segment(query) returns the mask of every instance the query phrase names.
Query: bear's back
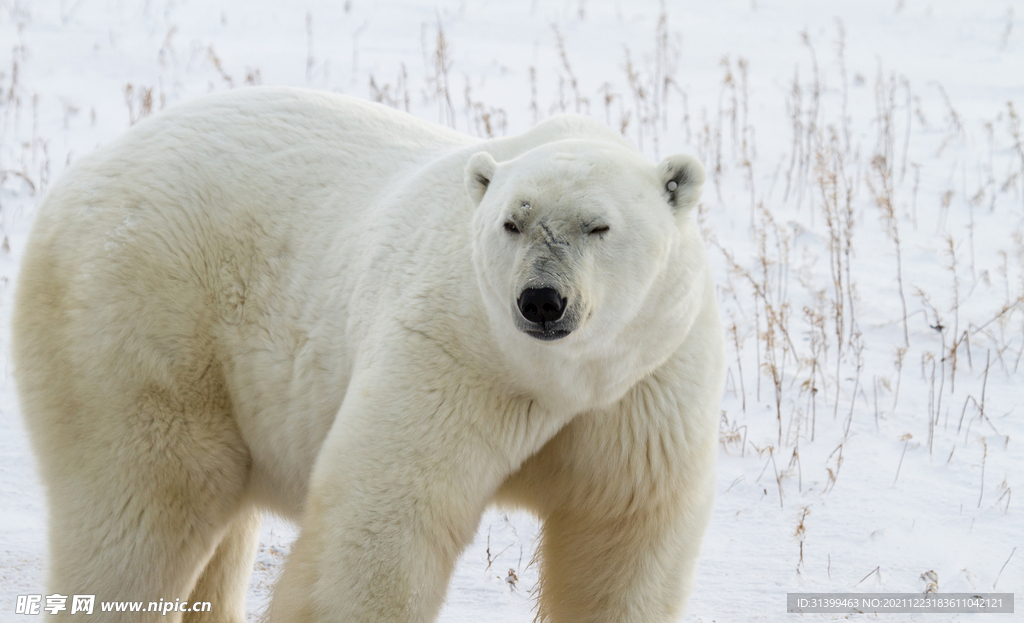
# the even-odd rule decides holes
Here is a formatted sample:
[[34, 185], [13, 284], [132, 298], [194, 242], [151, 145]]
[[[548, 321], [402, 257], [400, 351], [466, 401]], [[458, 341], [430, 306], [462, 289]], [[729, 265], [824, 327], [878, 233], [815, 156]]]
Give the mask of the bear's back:
[[[352, 98], [289, 88], [253, 88], [209, 96], [176, 107], [141, 122], [120, 138], [75, 162], [42, 203], [23, 260], [14, 326], [14, 357], [25, 366], [56, 366], [70, 369], [97, 371], [68, 380], [83, 385], [106, 382], [101, 371], [131, 366], [143, 376], [171, 384], [190, 377], [210, 360], [222, 326], [265, 325], [269, 317], [300, 314], [302, 310], [282, 308], [304, 291], [325, 296], [309, 283], [325, 271], [326, 249], [357, 255], [378, 199], [402, 178], [445, 153], [473, 143], [473, 139], [384, 107]], [[41, 370], [18, 375], [30, 378], [47, 377]], [[297, 305], [313, 308], [318, 300], [297, 301]], [[355, 261], [338, 255], [335, 264]]]

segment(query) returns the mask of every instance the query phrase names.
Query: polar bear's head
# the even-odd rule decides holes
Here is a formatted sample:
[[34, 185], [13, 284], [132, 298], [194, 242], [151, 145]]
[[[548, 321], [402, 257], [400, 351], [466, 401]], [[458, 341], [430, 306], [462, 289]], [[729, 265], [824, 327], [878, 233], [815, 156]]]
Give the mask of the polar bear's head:
[[694, 228], [689, 213], [698, 200], [705, 177], [702, 165], [692, 156], [676, 155], [651, 165], [632, 148], [607, 141], [572, 139], [548, 143], [500, 164], [486, 151], [473, 154], [465, 169], [465, 183], [471, 199], [476, 203], [474, 261], [488, 314], [498, 333], [511, 333], [556, 347], [575, 342], [615, 339], [657, 296], [663, 306], [666, 273], [679, 272], [669, 261], [679, 259], [677, 251], [685, 232]]

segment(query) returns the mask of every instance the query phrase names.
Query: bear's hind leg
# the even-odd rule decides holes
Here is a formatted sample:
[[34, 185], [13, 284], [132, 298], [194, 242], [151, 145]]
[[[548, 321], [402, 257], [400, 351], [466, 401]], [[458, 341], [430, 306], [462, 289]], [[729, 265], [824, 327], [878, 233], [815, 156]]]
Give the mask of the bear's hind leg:
[[228, 531], [217, 546], [213, 558], [208, 562], [188, 599], [191, 608], [206, 601], [210, 604], [210, 611], [191, 611], [184, 614], [182, 623], [244, 623], [246, 619], [245, 600], [259, 538], [262, 516], [256, 511], [243, 510], [230, 524]]
[[[50, 402], [60, 391], [36, 401], [34, 393], [26, 404], [50, 502], [50, 547], [49, 590], [64, 595], [95, 595], [95, 612], [100, 612], [104, 601], [141, 604], [103, 612], [103, 621], [178, 623], [182, 612], [163, 611], [170, 604], [187, 599], [202, 570], [240, 510], [248, 480], [249, 456], [225, 401], [212, 400], [209, 392], [198, 398], [152, 389], [125, 396], [105, 395], [102, 400], [78, 394], [79, 399], [62, 405]], [[71, 620], [70, 598], [68, 610], [60, 614]]]

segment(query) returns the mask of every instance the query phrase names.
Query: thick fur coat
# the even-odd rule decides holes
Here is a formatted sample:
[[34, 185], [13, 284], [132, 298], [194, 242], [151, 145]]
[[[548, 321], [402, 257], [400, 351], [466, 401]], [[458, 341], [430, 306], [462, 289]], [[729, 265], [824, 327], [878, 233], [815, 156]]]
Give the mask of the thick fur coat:
[[683, 155], [650, 164], [615, 133], [583, 117], [557, 117], [520, 136], [480, 141], [371, 103], [297, 89], [255, 88], [206, 97], [159, 114], [73, 165], [42, 204], [23, 260], [13, 324], [15, 366], [22, 407], [48, 491], [50, 514], [49, 591], [115, 600], [212, 601], [213, 614], [109, 614], [105, 620], [244, 621], [244, 600], [263, 508], [291, 517], [302, 525], [268, 613], [272, 622], [429, 622], [437, 616], [455, 562], [491, 503], [526, 507], [543, 520], [539, 614], [552, 623], [655, 623], [676, 620], [688, 595], [712, 502], [719, 402], [725, 368], [722, 331], [705, 251], [692, 214], [705, 176], [698, 161]]

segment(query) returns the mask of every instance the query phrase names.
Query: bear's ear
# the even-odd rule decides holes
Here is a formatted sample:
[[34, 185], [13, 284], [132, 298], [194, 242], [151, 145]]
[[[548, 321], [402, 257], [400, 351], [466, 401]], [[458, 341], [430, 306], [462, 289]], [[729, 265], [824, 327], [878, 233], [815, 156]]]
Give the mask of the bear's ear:
[[682, 212], [694, 207], [700, 198], [703, 184], [705, 180], [705, 171], [700, 162], [692, 155], [677, 154], [666, 158], [659, 163], [658, 167], [662, 189], [666, 196], [669, 203], [676, 212]]
[[493, 177], [497, 167], [497, 162], [488, 152], [479, 152], [470, 157], [465, 169], [465, 183], [467, 191], [475, 205], [479, 205]]

